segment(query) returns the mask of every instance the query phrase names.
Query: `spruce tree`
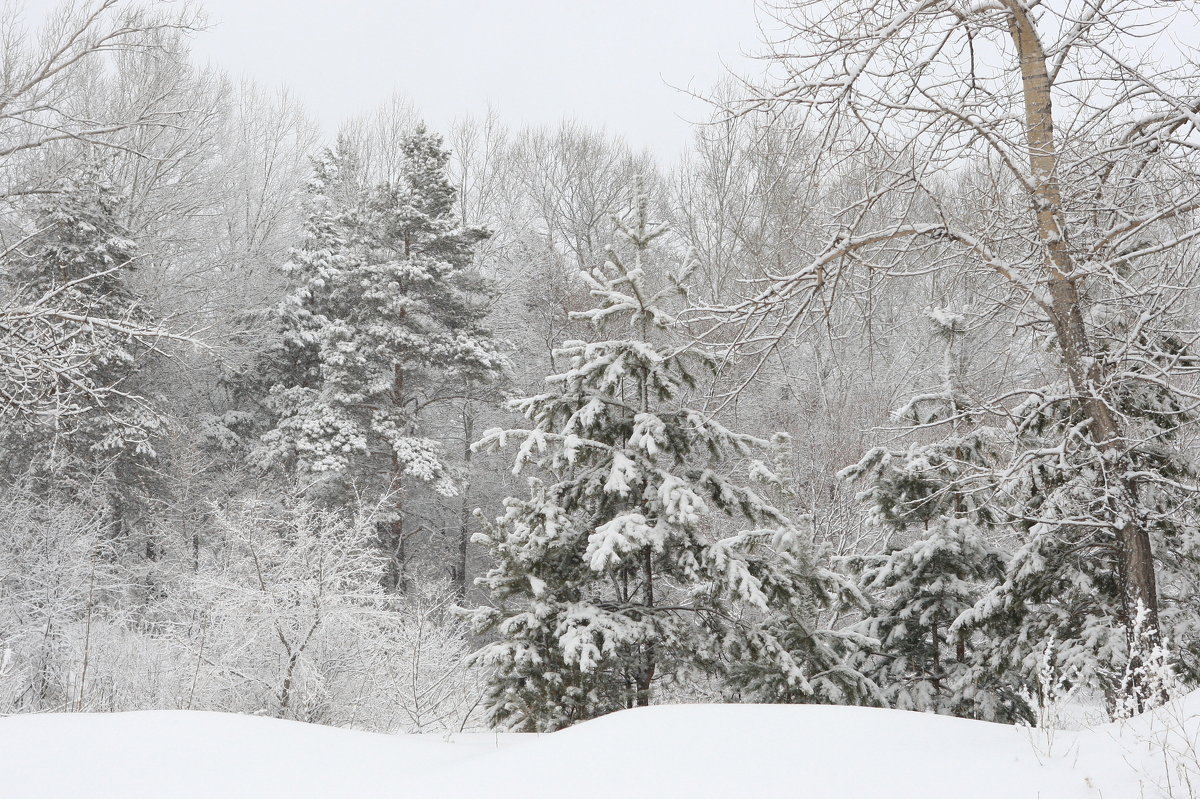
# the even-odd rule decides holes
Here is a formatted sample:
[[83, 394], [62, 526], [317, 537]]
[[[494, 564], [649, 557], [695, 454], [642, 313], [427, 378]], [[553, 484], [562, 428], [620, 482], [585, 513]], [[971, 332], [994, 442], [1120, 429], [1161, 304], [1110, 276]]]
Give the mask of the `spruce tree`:
[[[531, 429], [489, 431], [477, 446], [498, 447], [520, 439], [514, 474], [536, 466], [527, 497], [506, 499], [504, 515], [477, 539], [491, 547], [497, 566], [481, 581], [498, 604], [471, 613], [477, 631], [499, 637], [475, 655], [492, 673], [487, 702], [493, 723], [522, 730], [551, 730], [622, 708], [650, 704], [658, 683], [690, 674], [716, 675], [752, 699], [773, 691], [816, 702], [861, 691], [861, 680], [835, 660], [840, 637], [809, 630], [789, 641], [791, 619], [808, 617], [811, 600], [827, 601], [839, 585], [833, 575], [812, 565], [807, 536], [752, 488], [731, 479], [729, 471], [763, 449], [764, 441], [733, 432], [684, 404], [698, 374], [712, 365], [705, 355], [679, 337], [670, 305], [686, 275], [656, 269], [651, 248], [667, 229], [650, 221], [647, 197], [638, 193], [631, 218], [616, 220], [619, 243], [604, 266], [584, 274], [595, 307], [574, 313], [608, 336], [592, 342], [565, 341], [555, 356], [568, 370], [547, 378], [547, 392], [514, 400], [511, 405], [532, 423]], [[829, 656], [815, 665], [805, 659], [814, 650]], [[750, 527], [726, 535], [737, 518]]]
[[491, 380], [504, 366], [498, 345], [483, 325], [483, 308], [475, 299], [489, 288], [472, 268], [473, 246], [488, 234], [481, 229], [460, 227], [455, 214], [456, 191], [447, 178], [448, 154], [438, 136], [420, 127], [403, 139], [404, 168], [398, 180], [377, 186], [363, 186], [351, 146], [345, 141], [318, 160], [313, 178], [305, 242], [285, 268], [296, 284], [282, 305], [284, 373], [270, 394], [278, 422], [264, 438], [266, 459], [317, 481], [313, 489], [331, 501], [344, 501], [351, 486], [390, 496], [392, 509], [379, 533], [390, 564], [385, 583], [401, 589], [405, 581], [405, 494], [413, 484], [429, 484], [442, 494], [455, 493], [438, 441], [421, 431], [422, 410], [453, 394], [463, 382]]

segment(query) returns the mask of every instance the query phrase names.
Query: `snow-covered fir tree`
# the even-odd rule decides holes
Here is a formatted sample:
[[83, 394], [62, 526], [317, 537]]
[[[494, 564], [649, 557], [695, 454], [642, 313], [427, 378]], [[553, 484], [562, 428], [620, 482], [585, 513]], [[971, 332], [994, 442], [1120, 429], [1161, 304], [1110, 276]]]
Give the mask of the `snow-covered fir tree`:
[[[608, 263], [583, 275], [596, 304], [575, 314], [609, 337], [590, 342], [566, 341], [555, 355], [569, 369], [547, 378], [547, 392], [511, 402], [533, 424], [530, 429], [488, 431], [477, 447], [500, 447], [519, 439], [514, 473], [537, 467], [527, 497], [508, 498], [503, 516], [477, 539], [491, 547], [497, 565], [481, 582], [498, 604], [473, 611], [475, 629], [498, 638], [475, 655], [492, 673], [487, 702], [493, 723], [521, 730], [552, 730], [619, 709], [651, 703], [658, 683], [697, 674], [716, 676], [746, 700], [851, 701], [870, 687], [840, 660], [842, 636], [809, 627], [813, 602], [828, 602], [842, 586], [831, 573], [814, 565], [808, 536], [756, 491], [728, 475], [764, 449], [767, 443], [732, 431], [685, 404], [697, 374], [712, 365], [704, 354], [678, 336], [672, 306], [684, 277], [657, 266], [652, 246], [667, 230], [649, 219], [648, 199], [638, 191], [632, 214], [616, 220], [619, 247], [610, 248]], [[771, 478], [762, 463], [754, 471]]]
[[282, 304], [284, 375], [271, 391], [271, 403], [279, 421], [264, 438], [266, 459], [315, 480], [314, 491], [343, 499], [350, 487], [390, 494], [395, 508], [381, 530], [381, 542], [389, 557], [388, 585], [403, 588], [406, 539], [404, 497], [412, 485], [428, 484], [446, 495], [455, 492], [438, 440], [421, 433], [421, 411], [454, 393], [465, 381], [487, 381], [503, 369], [501, 350], [483, 324], [484, 309], [477, 297], [489, 288], [472, 267], [473, 246], [488, 235], [484, 230], [460, 227], [455, 213], [456, 191], [447, 178], [448, 155], [438, 135], [419, 127], [403, 139], [404, 166], [399, 180], [376, 186], [363, 186], [351, 146], [345, 140], [318, 160], [312, 182], [306, 241], [285, 269], [296, 285]]
[[19, 469], [35, 463], [46, 489], [74, 491], [100, 482], [109, 505], [107, 523], [111, 535], [121, 536], [136, 519], [149, 492], [163, 490], [157, 479], [157, 441], [163, 433], [163, 420], [144, 391], [137, 374], [153, 351], [156, 322], [129, 284], [139, 249], [121, 222], [124, 198], [94, 170], [63, 181], [33, 210], [30, 233], [9, 259], [6, 281], [14, 295], [37, 309], [51, 309], [39, 318], [33, 310], [33, 324], [20, 335], [25, 344], [42, 348], [45, 361], [53, 367], [44, 375], [7, 375], [25, 391], [41, 392], [33, 404], [42, 409], [40, 418], [6, 428], [3, 452], [21, 462], [9, 466]]
[[878, 684], [890, 707], [1004, 721], [1025, 717], [1026, 710], [1017, 693], [1019, 686], [982, 678], [976, 646], [988, 644], [953, 626], [1003, 574], [1004, 558], [994, 541], [1002, 533], [1004, 516], [996, 509], [991, 474], [1006, 448], [1002, 430], [978, 425], [980, 415], [961, 386], [966, 317], [939, 307], [928, 314], [945, 348], [942, 385], [938, 390], [915, 396], [896, 415], [912, 427], [944, 434], [938, 439], [900, 449], [876, 448], [839, 476], [866, 484], [859, 498], [868, 508], [867, 525], [885, 531], [891, 544], [887, 553], [851, 559], [860, 576], [860, 587], [871, 603], [869, 614], [857, 627], [878, 642], [878, 650], [863, 651], [861, 668]]

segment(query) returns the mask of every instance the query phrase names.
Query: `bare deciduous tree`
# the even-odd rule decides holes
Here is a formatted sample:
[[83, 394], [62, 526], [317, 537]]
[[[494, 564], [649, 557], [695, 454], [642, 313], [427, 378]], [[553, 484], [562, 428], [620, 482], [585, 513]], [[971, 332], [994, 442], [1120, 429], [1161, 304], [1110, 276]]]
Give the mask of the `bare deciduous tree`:
[[[740, 343], [764, 353], [783, 337], [871, 280], [966, 271], [985, 315], [1007, 319], [1017, 331], [1032, 328], [1050, 340], [1063, 386], [1040, 400], [1047, 408], [1070, 405], [1082, 420], [1064, 446], [1083, 445], [1101, 491], [1083, 523], [1110, 529], [1117, 544], [1112, 569], [1123, 588], [1124, 621], [1128, 630], [1140, 605], [1157, 637], [1158, 594], [1148, 515], [1139, 495], [1164, 489], [1167, 478], [1139, 469], [1137, 451], [1146, 444], [1144, 426], [1123, 400], [1131, 384], [1169, 389], [1184, 407], [1197, 396], [1182, 388], [1196, 372], [1190, 351], [1197, 334], [1179, 316], [1193, 305], [1192, 243], [1200, 230], [1194, 215], [1200, 204], [1200, 108], [1194, 92], [1195, 67], [1161, 37], [1166, 27], [1195, 12], [1192, 5], [1141, 0], [1027, 2], [1020, 1], [886, 0], [879, 2], [796, 0], [769, 8], [773, 79], [733, 113], [787, 112], [799, 115], [818, 153], [809, 188], [819, 195], [840, 175], [868, 164], [867, 185], [821, 217], [821, 243], [760, 284], [757, 291], [722, 314], [744, 326]], [[966, 186], [971, 169], [989, 173], [988, 193], [950, 200], [952, 185]], [[1004, 417], [1014, 397], [1012, 386], [991, 398], [993, 412]]]

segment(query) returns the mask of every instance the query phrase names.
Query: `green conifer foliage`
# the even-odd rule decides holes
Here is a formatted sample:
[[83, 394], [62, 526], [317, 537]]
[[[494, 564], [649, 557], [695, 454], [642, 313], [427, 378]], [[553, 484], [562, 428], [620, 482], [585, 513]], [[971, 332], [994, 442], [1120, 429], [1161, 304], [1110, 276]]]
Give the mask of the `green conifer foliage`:
[[945, 360], [942, 388], [913, 398], [897, 415], [916, 427], [939, 431], [942, 438], [901, 449], [874, 448], [856, 465], [843, 471], [840, 477], [866, 483], [860, 498], [868, 507], [867, 524], [884, 531], [895, 544], [883, 555], [852, 559], [863, 593], [870, 598], [870, 612], [857, 628], [878, 642], [861, 654], [861, 667], [879, 686], [890, 707], [1004, 721], [1025, 717], [1027, 709], [1013, 686], [992, 678], [978, 664], [989, 650], [990, 641], [957, 628], [956, 623], [1004, 574], [1004, 559], [996, 541], [1005, 532], [1003, 514], [996, 510], [993, 469], [1005, 449], [1004, 431], [977, 425], [979, 414], [961, 388], [962, 346], [966, 330], [964, 316], [939, 309], [930, 313], [936, 335], [944, 340]]
[[489, 431], [477, 447], [500, 447], [519, 441], [514, 472], [536, 470], [527, 497], [507, 499], [503, 516], [478, 539], [493, 551], [497, 566], [481, 581], [499, 605], [472, 612], [477, 631], [498, 637], [475, 656], [494, 674], [487, 700], [494, 723], [522, 730], [553, 730], [618, 709], [652, 703], [658, 683], [690, 674], [717, 676], [746, 699], [842, 700], [863, 689], [858, 675], [840, 666], [838, 636], [793, 628], [791, 621], [808, 617], [812, 599], [827, 603], [840, 586], [831, 573], [813, 566], [809, 537], [753, 489], [730, 478], [731, 467], [761, 452], [767, 443], [732, 431], [684, 403], [698, 373], [712, 366], [705, 355], [679, 338], [671, 307], [685, 276], [656, 270], [652, 247], [667, 229], [650, 221], [647, 198], [639, 193], [631, 217], [617, 220], [619, 243], [605, 266], [583, 275], [596, 304], [575, 315], [598, 326], [600, 341], [566, 341], [556, 354], [569, 369], [547, 378], [547, 392], [511, 402], [531, 422], [531, 429]]
[[1090, 320], [1100, 345], [1096, 357], [1112, 380], [1106, 391], [1127, 432], [1128, 447], [1119, 461], [1084, 433], [1089, 422], [1063, 385], [1053, 384], [1029, 392], [1011, 414], [1018, 456], [1003, 476], [1018, 544], [1007, 566], [1005, 578], [959, 622], [965, 628], [982, 630], [994, 640], [987, 666], [995, 674], [1017, 674], [1032, 684], [1038, 671], [1040, 650], [1049, 642], [1051, 667], [1071, 683], [1102, 692], [1114, 712], [1122, 705], [1137, 712], [1164, 699], [1123, 683], [1126, 674], [1140, 671], [1138, 610], [1123, 591], [1119, 531], [1130, 514], [1148, 531], [1157, 561], [1161, 640], [1149, 644], [1185, 680], [1196, 680], [1200, 642], [1196, 596], [1197, 528], [1192, 509], [1197, 470], [1184, 441], [1195, 416], [1191, 399], [1163, 376], [1166, 370], [1195, 360], [1176, 334], [1160, 331], [1183, 327], [1175, 320], [1143, 318], [1139, 310], [1098, 302]]
[[165, 490], [156, 480], [157, 442], [163, 432], [163, 419], [138, 384], [136, 373], [154, 353], [156, 321], [128, 283], [139, 252], [121, 222], [122, 196], [92, 170], [61, 183], [33, 211], [30, 236], [13, 253], [6, 278], [18, 306], [26, 302], [30, 321], [19, 330], [5, 329], [21, 345], [37, 349], [46, 368], [43, 374], [7, 375], [26, 395], [15, 399], [38, 411], [5, 429], [5, 451], [22, 463], [12, 465], [18, 470], [32, 463], [46, 488], [74, 491], [101, 483], [109, 505], [108, 525], [113, 536], [120, 536], [134, 522], [151, 489]]
[[318, 161], [313, 179], [305, 242], [285, 268], [296, 284], [282, 305], [284, 367], [271, 390], [271, 405], [278, 421], [264, 437], [264, 460], [315, 480], [314, 490], [332, 499], [345, 499], [351, 487], [392, 496], [395, 508], [380, 535], [393, 563], [387, 581], [397, 588], [404, 584], [404, 496], [410, 485], [430, 485], [445, 495], [456, 491], [443, 460], [441, 442], [421, 433], [421, 411], [450, 395], [466, 381], [486, 381], [496, 376], [505, 365], [499, 347], [483, 324], [484, 306], [477, 300], [489, 287], [471, 268], [474, 245], [488, 234], [484, 230], [459, 227], [454, 212], [456, 192], [445, 174], [449, 155], [438, 136], [420, 127], [402, 141], [406, 167], [397, 181], [370, 187], [362, 185], [352, 147], [345, 141]]

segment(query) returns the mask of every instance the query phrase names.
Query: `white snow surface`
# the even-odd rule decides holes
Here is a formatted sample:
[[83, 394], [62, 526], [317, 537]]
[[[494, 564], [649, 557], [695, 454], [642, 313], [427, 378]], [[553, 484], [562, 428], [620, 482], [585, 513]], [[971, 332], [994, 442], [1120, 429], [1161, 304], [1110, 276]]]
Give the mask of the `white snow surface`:
[[10, 716], [0, 720], [0, 795], [8, 799], [197, 797], [323, 799], [381, 796], [438, 799], [527, 799], [531, 797], [685, 797], [691, 799], [745, 797], [983, 799], [1190, 797], [1200, 793], [1200, 692], [1135, 720], [1076, 732], [1035, 730], [908, 712], [862, 708], [783, 705], [677, 705], [624, 711], [550, 735], [491, 734], [383, 735], [250, 716], [188, 711]]

